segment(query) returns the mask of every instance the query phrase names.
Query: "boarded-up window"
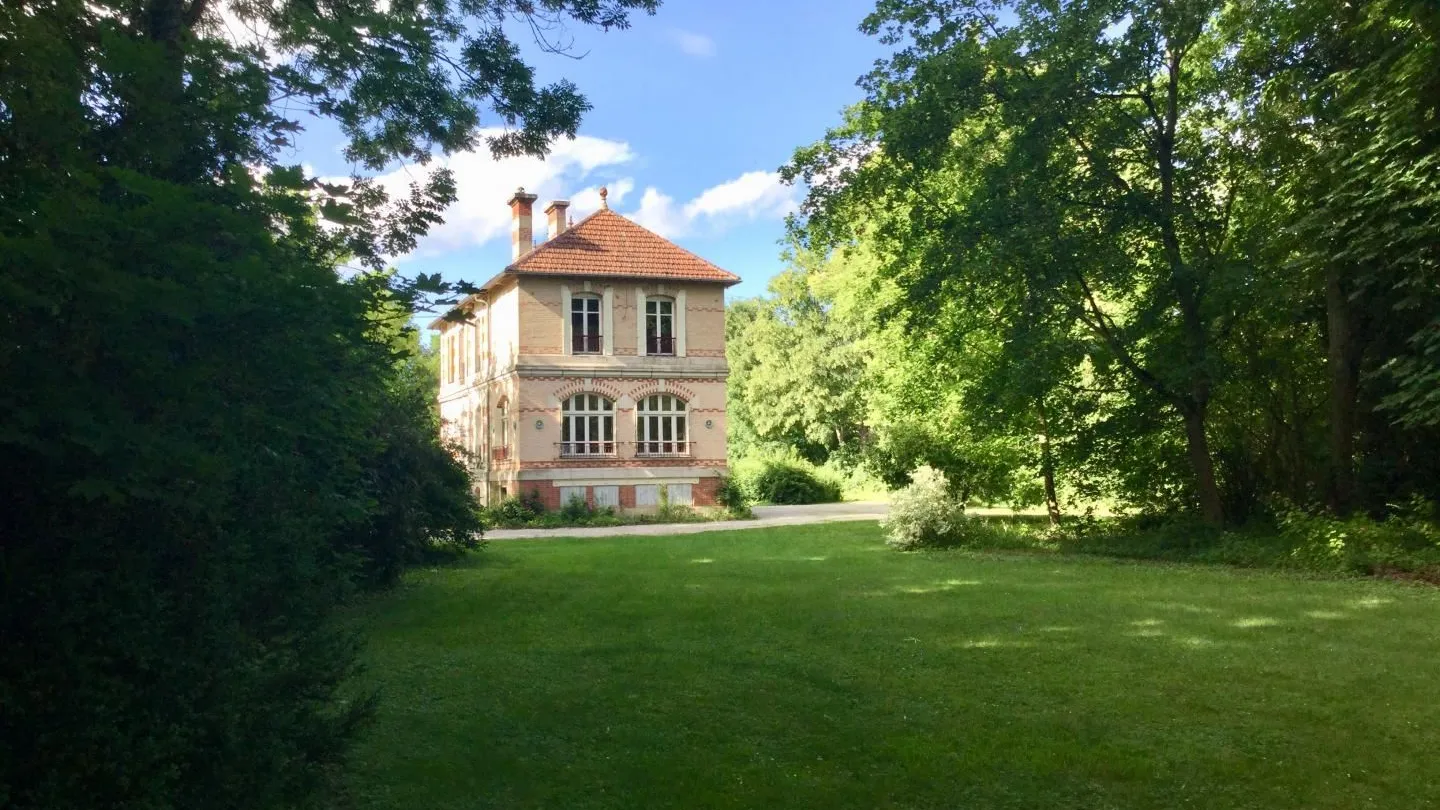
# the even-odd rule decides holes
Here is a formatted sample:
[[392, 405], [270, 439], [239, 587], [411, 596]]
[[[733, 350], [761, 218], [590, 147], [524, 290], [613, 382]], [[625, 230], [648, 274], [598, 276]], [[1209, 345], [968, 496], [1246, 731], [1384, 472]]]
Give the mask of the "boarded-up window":
[[597, 486], [592, 489], [596, 508], [619, 507], [619, 486]]
[[560, 490], [560, 503], [562, 507], [570, 503], [571, 500], [577, 498], [583, 502], [586, 498], [586, 487], [582, 486], [563, 486], [559, 488]]
[[687, 506], [692, 505], [692, 485], [687, 483], [685, 484], [671, 484], [667, 485], [667, 489], [668, 499], [671, 505], [683, 505]]
[[659, 486], [653, 485], [635, 485], [636, 507], [654, 507], [658, 505], [659, 497]]

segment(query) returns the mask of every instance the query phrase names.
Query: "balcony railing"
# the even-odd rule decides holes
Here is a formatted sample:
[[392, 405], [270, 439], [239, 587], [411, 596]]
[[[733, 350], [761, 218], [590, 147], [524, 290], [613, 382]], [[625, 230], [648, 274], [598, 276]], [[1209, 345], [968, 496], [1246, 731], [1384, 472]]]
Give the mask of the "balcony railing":
[[673, 457], [684, 457], [690, 455], [692, 442], [684, 440], [657, 440], [653, 441], [640, 441], [635, 443], [635, 457], [640, 458]]
[[557, 443], [561, 458], [596, 458], [615, 457], [617, 453], [617, 442], [610, 440], [597, 440], [595, 441], [573, 441]]
[[598, 334], [572, 334], [572, 354], [599, 354], [602, 350], [602, 336]]
[[660, 355], [662, 356], [675, 354], [675, 338], [670, 336], [647, 336], [646, 345], [646, 351], [647, 355]]
[[500, 446], [491, 448], [491, 457], [493, 461], [504, 461], [508, 459], [509, 455], [509, 448], [505, 446]]

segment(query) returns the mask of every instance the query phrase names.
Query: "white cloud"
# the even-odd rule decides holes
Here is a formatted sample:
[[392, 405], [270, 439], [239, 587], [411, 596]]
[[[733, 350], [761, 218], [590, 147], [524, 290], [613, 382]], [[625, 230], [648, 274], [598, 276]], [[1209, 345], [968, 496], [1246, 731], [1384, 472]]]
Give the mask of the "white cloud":
[[684, 205], [678, 205], [674, 199], [653, 187], [648, 187], [642, 196], [639, 208], [627, 215], [633, 220], [667, 238], [674, 238], [705, 230], [717, 230], [739, 221], [780, 218], [796, 209], [796, 188], [783, 184], [777, 172], [753, 171], [705, 190]]
[[[434, 165], [450, 167], [455, 176], [457, 199], [445, 213], [445, 220], [422, 241], [420, 253], [432, 255], [481, 244], [498, 237], [508, 237], [511, 213], [504, 203], [518, 186], [538, 195], [537, 231], [543, 230], [543, 205], [562, 196], [596, 172], [628, 164], [635, 157], [627, 143], [584, 135], [556, 141], [547, 159], [519, 157], [496, 160], [482, 147], [479, 152], [463, 152], [436, 161]], [[376, 178], [395, 198], [406, 193], [410, 183], [425, 179], [431, 167], [400, 168]], [[623, 180], [611, 184], [610, 197], [612, 204], [622, 199], [635, 183]], [[593, 208], [598, 207], [598, 186], [575, 191], [572, 203], [583, 202], [594, 196]]]
[[[593, 185], [574, 192], [569, 198], [571, 204], [570, 209], [574, 219], [578, 220], [600, 208], [599, 185]], [[620, 205], [635, 187], [635, 181], [631, 178], [625, 177], [607, 184], [607, 203], [612, 207]]]
[[[572, 140], [557, 140], [546, 160], [528, 157], [494, 160], [487, 151], [458, 153], [426, 167], [403, 167], [376, 178], [395, 199], [407, 194], [410, 183], [424, 180], [434, 166], [448, 166], [455, 174], [457, 198], [444, 214], [444, 222], [424, 237], [414, 257], [434, 256], [499, 240], [508, 241], [511, 223], [506, 201], [518, 186], [539, 197], [535, 212], [535, 237], [538, 242], [548, 237], [543, 209], [554, 198], [570, 199], [570, 217], [577, 222], [600, 207], [599, 187], [606, 185], [608, 206], [618, 211], [632, 199], [639, 186], [633, 177], [619, 174], [637, 159], [627, 142], [581, 135]], [[782, 184], [777, 172], [751, 171], [703, 191], [689, 201], [679, 202], [652, 185], [645, 188], [637, 204], [623, 214], [664, 237], [676, 238], [699, 233], [714, 234], [740, 222], [780, 218], [796, 208], [796, 189]]]
[[714, 56], [717, 50], [714, 40], [706, 35], [678, 29], [669, 29], [668, 35], [672, 42], [684, 53], [690, 56], [700, 58], [708, 58]]

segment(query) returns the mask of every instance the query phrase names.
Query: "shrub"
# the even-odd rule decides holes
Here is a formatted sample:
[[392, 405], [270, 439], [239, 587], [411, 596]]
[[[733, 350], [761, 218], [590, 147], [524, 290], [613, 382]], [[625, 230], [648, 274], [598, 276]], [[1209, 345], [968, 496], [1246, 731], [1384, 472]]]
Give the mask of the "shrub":
[[1434, 506], [1419, 500], [1397, 509], [1383, 522], [1361, 516], [1339, 519], [1293, 509], [1282, 511], [1278, 517], [1281, 535], [1290, 544], [1288, 566], [1324, 572], [1375, 574], [1409, 573], [1428, 579], [1440, 579], [1440, 522], [1436, 522]]
[[594, 515], [594, 511], [584, 497], [579, 495], [573, 495], [561, 508], [559, 514], [564, 521], [582, 523], [587, 521]]
[[689, 507], [672, 504], [669, 498], [668, 487], [663, 485], [659, 487], [657, 508], [654, 514], [655, 521], [659, 523], [678, 522], [685, 522], [694, 513]]
[[894, 548], [905, 550], [927, 547], [959, 544], [966, 527], [963, 503], [951, 493], [947, 479], [943, 473], [927, 465], [918, 468], [912, 473], [910, 485], [896, 492], [892, 498], [889, 514], [882, 524], [887, 533], [887, 543]]
[[512, 496], [503, 500], [490, 510], [491, 519], [498, 526], [515, 526], [525, 524], [535, 519], [543, 510], [536, 508], [536, 499], [515, 497]]
[[78, 212], [36, 225], [28, 248], [6, 236], [1, 302], [7, 383], [0, 388], [6, 430], [0, 440], [0, 564], [7, 586], [0, 589], [0, 704], [0, 806], [76, 808], [298, 807], [322, 791], [371, 701], [341, 688], [357, 660], [354, 639], [332, 615], [361, 586], [383, 585], [443, 537], [470, 544], [478, 525], [465, 471], [440, 448], [432, 416], [434, 392], [396, 366], [415, 338], [379, 307], [384, 297], [371, 277], [347, 279], [246, 212], [265, 210], [255, 194], [147, 184], [147, 193], [128, 201], [111, 179], [77, 177], [67, 188], [96, 190], [35, 203], [33, 210]]
[[840, 484], [819, 475], [810, 468], [799, 463], [781, 460], [767, 460], [762, 468], [749, 483], [750, 494], [754, 500], [776, 504], [807, 504], [837, 502], [841, 500], [842, 492]]
[[374, 435], [384, 446], [371, 466], [367, 487], [372, 504], [369, 523], [361, 530], [346, 534], [345, 547], [361, 564], [359, 573], [363, 582], [372, 587], [393, 584], [408, 565], [433, 562], [479, 546], [483, 527], [483, 512], [470, 489], [470, 475], [456, 455], [439, 441], [440, 421], [434, 395], [439, 375], [415, 344], [416, 351], [397, 367], [395, 376], [382, 401], [383, 408]]
[[732, 477], [722, 477], [717, 488], [716, 501], [730, 516], [740, 518], [752, 516], [748, 498], [743, 488]]

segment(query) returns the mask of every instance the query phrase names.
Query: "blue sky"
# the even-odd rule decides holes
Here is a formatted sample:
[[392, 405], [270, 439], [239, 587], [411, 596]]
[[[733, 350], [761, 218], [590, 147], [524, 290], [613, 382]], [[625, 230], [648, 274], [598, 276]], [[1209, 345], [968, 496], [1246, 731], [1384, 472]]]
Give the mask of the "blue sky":
[[[762, 294], [769, 278], [779, 270], [783, 217], [799, 198], [799, 190], [781, 187], [774, 174], [796, 147], [813, 141], [839, 121], [841, 109], [862, 97], [854, 82], [884, 51], [879, 43], [858, 33], [858, 23], [873, 7], [873, 0], [666, 0], [655, 17], [638, 17], [630, 30], [606, 33], [578, 28], [569, 31], [580, 60], [528, 50], [543, 82], [565, 77], [575, 82], [593, 105], [576, 141], [558, 143], [550, 159], [493, 161], [486, 152], [453, 156], [447, 161], [458, 177], [460, 198], [441, 227], [398, 263], [404, 272], [439, 272], [448, 280], [484, 281], [510, 260], [508, 198], [518, 184], [537, 195], [537, 240], [543, 237], [542, 207], [552, 198], [569, 197], [576, 220], [598, 205], [597, 187], [608, 184], [611, 207], [744, 278], [730, 298]], [[335, 133], [317, 127], [303, 137], [298, 158], [323, 175], [347, 174]], [[386, 177], [399, 185], [421, 170], [399, 166]]]

